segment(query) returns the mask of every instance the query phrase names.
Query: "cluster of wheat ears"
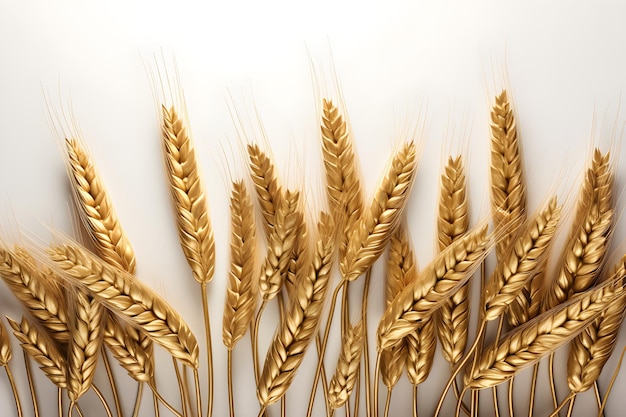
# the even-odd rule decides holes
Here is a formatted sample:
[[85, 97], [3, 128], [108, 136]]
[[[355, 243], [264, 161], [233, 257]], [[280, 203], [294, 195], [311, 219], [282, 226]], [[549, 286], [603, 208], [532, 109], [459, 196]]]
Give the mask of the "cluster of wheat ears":
[[[435, 413], [439, 416], [444, 400], [452, 388], [458, 415], [479, 416], [479, 390], [493, 389], [496, 416], [505, 408], [513, 410], [513, 379], [523, 369], [534, 364], [528, 416], [533, 414], [538, 363], [547, 356], [551, 370], [554, 351], [568, 346], [567, 385], [571, 394], [558, 399], [553, 373], [549, 377], [554, 406], [538, 413], [556, 415], [567, 406], [571, 415], [577, 393], [594, 388], [601, 416], [610, 388], [601, 396], [596, 381], [615, 347], [626, 308], [626, 255], [614, 266], [604, 266], [615, 220], [613, 186], [615, 170], [609, 154], [596, 150], [586, 170], [567, 237], [554, 271], [549, 270], [548, 257], [559, 228], [562, 209], [555, 196], [547, 196], [544, 206], [531, 215], [526, 208], [526, 187], [514, 115], [505, 90], [495, 98], [491, 113], [491, 218], [470, 226], [463, 155], [449, 157], [441, 175], [437, 229], [439, 253], [430, 264], [418, 269], [410, 233], [402, 217], [417, 171], [416, 143], [407, 141], [396, 148], [371, 201], [366, 201], [347, 119], [330, 99], [322, 102], [321, 141], [328, 201], [327, 210], [318, 214], [316, 228], [308, 224], [302, 191], [284, 187], [268, 151], [251, 142], [246, 149], [250, 177], [232, 180], [230, 263], [221, 337], [228, 354], [229, 415], [235, 416], [232, 367], [234, 348], [250, 328], [259, 415], [285, 414], [284, 398], [307, 351], [318, 358], [308, 405], [297, 414], [312, 416], [315, 400], [324, 402], [327, 417], [338, 411], [356, 417], [364, 403], [367, 416], [389, 415], [392, 391], [404, 371], [413, 387], [413, 402], [405, 405], [406, 414], [418, 415], [417, 388], [429, 378], [438, 339], [450, 376]], [[45, 248], [0, 242], [0, 275], [27, 312], [20, 320], [7, 320], [23, 351], [35, 416], [40, 416], [30, 365], [34, 361], [58, 390], [58, 415], [90, 415], [80, 407], [80, 398], [91, 389], [98, 395], [108, 416], [124, 415], [111, 369], [111, 355], [139, 385], [133, 415], [138, 416], [144, 385], [152, 391], [154, 414], [167, 413], [177, 416], [212, 415], [214, 395], [212, 346], [207, 287], [214, 275], [215, 245], [206, 199], [183, 106], [161, 106], [163, 151], [181, 246], [202, 295], [208, 369], [208, 393], [201, 394], [199, 379], [200, 348], [187, 323], [166, 301], [135, 277], [135, 257], [91, 156], [77, 136], [65, 139], [68, 172], [78, 213], [93, 244], [93, 252], [65, 237]], [[181, 398], [165, 399], [157, 388], [154, 343], [172, 356]], [[382, 254], [385, 258], [386, 308], [382, 317], [367, 317], [368, 293], [372, 267]], [[281, 317], [261, 363], [258, 326], [268, 303], [277, 303]], [[0, 360], [14, 393], [17, 414], [22, 417], [24, 408], [10, 370], [11, 343], [7, 329], [0, 322]], [[482, 278], [477, 331], [473, 339], [469, 338], [469, 280], [476, 275]], [[341, 349], [338, 358], [326, 355], [336, 304], [339, 308]], [[104, 363], [114, 397], [113, 408], [93, 381], [98, 363]], [[367, 323], [377, 320], [375, 364], [370, 362]], [[504, 407], [498, 403], [496, 385], [509, 382], [509, 398]], [[351, 320], [347, 303], [361, 300], [359, 322]], [[497, 264], [488, 272], [484, 260], [494, 247]], [[385, 407], [378, 406], [380, 380], [387, 388]], [[363, 279], [362, 294], [350, 296], [351, 283]], [[489, 322], [498, 320], [495, 334], [486, 332]], [[262, 234], [267, 245], [256, 244]]]

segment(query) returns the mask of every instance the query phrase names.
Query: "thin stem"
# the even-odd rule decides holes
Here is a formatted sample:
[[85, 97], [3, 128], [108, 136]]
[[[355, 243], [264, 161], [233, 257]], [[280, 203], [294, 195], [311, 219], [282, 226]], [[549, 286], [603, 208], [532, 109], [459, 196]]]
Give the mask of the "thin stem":
[[201, 417], [202, 413], [202, 408], [200, 391], [199, 376], [198, 369], [193, 369], [194, 375], [194, 379], [195, 391], [196, 401], [197, 413], [198, 417]]
[[[323, 392], [324, 398], [327, 405], [330, 410], [330, 403], [328, 397], [328, 383], [327, 379], [326, 370], [322, 362], [322, 369], [321, 376]], [[318, 332], [316, 335], [316, 346], [318, 358], [320, 358], [321, 347], [322, 341]]]
[[[369, 291], [369, 287], [371, 279], [371, 268], [369, 268], [366, 273], [363, 291], [362, 306], [363, 336], [364, 346], [363, 344], [365, 379], [366, 401], [366, 410], [367, 416], [371, 416], [370, 380], [370, 360], [369, 353], [367, 312], [367, 308]], [[376, 381], [378, 381], [378, 371], [375, 375]], [[376, 409], [376, 416], [378, 411]], [[375, 401], [378, 401], [377, 397]]]
[[335, 306], [339, 292], [345, 285], [346, 281], [342, 280], [340, 284], [337, 285], [332, 295], [329, 313], [327, 319], [326, 327], [324, 331], [324, 336], [322, 342], [321, 350], [319, 354], [318, 362], [316, 372], [313, 380], [313, 384], [311, 392], [306, 416], [311, 417], [318, 383], [321, 373], [326, 349], [333, 317]]
[[443, 391], [437, 406], [434, 416], [437, 417], [440, 412], [447, 393], [449, 391], [452, 384], [454, 380], [460, 371], [467, 362], [474, 352], [479, 344], [486, 327], [486, 322], [482, 320], [477, 332], [477, 336], [473, 344], [468, 352], [462, 360], [460, 361], [455, 370], [450, 377]]
[[388, 417], [390, 408], [392, 393], [393, 393], [393, 389], [391, 388], [387, 390], [387, 392], [385, 406], [384, 413], [384, 417]]
[[473, 404], [473, 412], [472, 417], [477, 417], [479, 414], [479, 396], [480, 392], [477, 390], [471, 392], [471, 396]]
[[184, 417], [184, 415], [175, 410], [158, 392], [156, 388], [153, 384], [152, 382], [147, 382], [148, 386], [150, 387], [152, 391], [154, 396], [173, 414], [177, 417]]
[[99, 390], [95, 384], [92, 384], [91, 387], [94, 392], [97, 396], [101, 402], [103, 406], [108, 417], [113, 417], [112, 412], [100, 390]]
[[[207, 284], [206, 281], [201, 283], [202, 303], [205, 328], [205, 338], [207, 354], [208, 372], [208, 398], [207, 417], [211, 417], [213, 412], [214, 388], [213, 354], [212, 349], [212, 342], [210, 320], [209, 313], [207, 289]], [[202, 412], [200, 395], [197, 395], [198, 415], [200, 416]], [[195, 370], [196, 374], [197, 370]]]
[[18, 417], [22, 417], [23, 415], [21, 403], [20, 401], [18, 392], [15, 383], [12, 372], [11, 372], [9, 367], [7, 363], [4, 367], [13, 393], [16, 409], [18, 413]]
[[138, 384], [136, 396], [135, 403], [132, 415], [133, 417], [137, 417], [139, 414], [141, 402], [141, 400], [143, 393], [143, 382], [138, 382]]
[[[155, 417], [159, 417], [160, 415], [159, 403], [158, 398], [154, 391], [154, 389], [152, 393], [153, 399], [153, 405], [155, 416]], [[153, 375], [150, 382], [152, 383], [156, 391], [156, 376], [154, 373]]]
[[457, 403], [455, 411], [455, 417], [459, 417], [461, 409], [462, 399], [466, 392], [468, 388], [466, 385], [462, 391], [461, 391], [459, 399], [457, 402]]
[[117, 413], [118, 417], [122, 417], [123, 415], [117, 388], [116, 382], [112, 371], [111, 366], [107, 352], [103, 343], [101, 346], [101, 353], [108, 380], [112, 391], [116, 413]]
[[[457, 379], [455, 378], [452, 386], [454, 394], [456, 399], [459, 400], [459, 391]], [[464, 402], [462, 402], [462, 406], [461, 404], [462, 409], [466, 415], [470, 416], [470, 410]]]
[[[284, 319], [285, 315], [285, 301], [283, 295], [283, 294], [280, 290], [277, 295], [279, 308], [279, 317], [280, 323], [282, 323]], [[287, 392], [285, 392], [281, 397], [280, 401], [281, 403], [281, 417], [286, 417], [286, 402]]]
[[361, 380], [361, 376], [360, 365], [357, 371], [357, 375], [355, 391], [355, 396], [354, 413], [354, 417], [358, 417], [359, 412], [360, 400]]
[[185, 393], [185, 398], [189, 411], [193, 416], [194, 410], [192, 404], [191, 393], [189, 388], [188, 375], [187, 370], [188, 372], [187, 366], [183, 364], [182, 367], [182, 371], [183, 385]]
[[412, 408], [413, 412], [413, 417], [418, 417], [418, 385], [416, 384], [417, 385], [413, 385], [412, 394], [412, 400], [413, 404]]
[[58, 411], [59, 417], [63, 417], [63, 405], [62, 394], [62, 390], [63, 389], [59, 388], [57, 390], [57, 399]]
[[561, 410], [575, 395], [574, 393], [570, 393], [555, 409], [550, 415], [549, 417], [554, 417], [558, 415]]
[[493, 400], [494, 412], [494, 416], [496, 417], [500, 417], [499, 406], [497, 392], [497, 388], [495, 385], [493, 388], [492, 386], [492, 391], [493, 395], [492, 396]]
[[622, 365], [623, 360], [626, 353], [626, 347], [624, 347], [621, 354], [615, 370], [613, 374], [606, 392], [603, 399], [602, 404], [599, 410], [598, 417], [601, 417], [602, 415], [611, 391], [614, 384], [616, 380]]
[[382, 351], [377, 354], [374, 376], [375, 374], [374, 383], [374, 389], [373, 408], [374, 412], [373, 416], [378, 417], [378, 397], [379, 381], [380, 363], [382, 355]]
[[234, 406], [233, 380], [232, 359], [232, 350], [227, 348], [227, 375], [228, 393], [229, 409], [229, 413], [230, 417], [235, 417]]
[[24, 363], [26, 371], [29, 388], [31, 396], [31, 400], [33, 405], [34, 413], [35, 417], [39, 417], [39, 413], [37, 397], [31, 370], [30, 361], [26, 351], [23, 350]]
[[471, 391], [470, 404], [470, 411], [471, 409], [470, 417], [474, 417], [477, 413], [476, 407], [477, 407], [475, 391]]
[[69, 406], [68, 411], [68, 417], [72, 417], [73, 411], [76, 406], [76, 402], [74, 401], [72, 401]]
[[533, 412], [536, 392], [536, 388], [538, 376], [539, 364], [540, 363], [536, 363], [533, 368], [533, 371], [531, 384], [529, 404], [529, 412], [528, 417], [533, 417]]
[[173, 360], [174, 367], [176, 376], [178, 383], [179, 391], [181, 399], [181, 403], [183, 415], [185, 417], [187, 417], [187, 406], [186, 395], [184, 387], [183, 382], [178, 365], [178, 364], [175, 358], [172, 358]]
[[601, 396], [598, 384], [598, 380], [594, 381], [594, 389], [596, 400], [598, 407], [599, 410], [600, 408], [602, 403]]
[[[496, 346], [498, 345], [503, 328], [504, 320], [504, 314], [499, 317], [497, 330], [495, 338], [494, 345]], [[499, 417], [500, 413], [499, 412], [499, 405], [497, 388], [495, 385], [492, 389], [495, 414], [495, 417]], [[512, 414], [509, 415], [512, 417]]]
[[255, 318], [252, 328], [251, 336], [252, 342], [252, 351], [254, 367], [255, 382], [257, 386], [260, 376], [260, 369], [258, 347], [258, 333], [260, 322], [260, 320], [267, 303], [267, 300], [263, 299], [260, 306]]
[[551, 394], [552, 396], [553, 404], [556, 409], [558, 402], [556, 391], [555, 381], [554, 374], [554, 353], [551, 353], [549, 357], [548, 369], [549, 373], [549, 381]]
[[84, 415], [80, 406], [77, 402], [75, 405], [77, 413], [78, 413], [79, 417], [84, 417]]
[[258, 416], [259, 417], [263, 416], [265, 414], [266, 408], [268, 406], [263, 406], [260, 410]]
[[514, 377], [509, 380], [508, 385], [508, 394], [509, 412], [509, 416], [512, 417], [514, 416], [514, 402], [513, 398], [514, 382]]
[[574, 404], [577, 397], [575, 396], [573, 396], [570, 401], [568, 409], [566, 416], [569, 417], [571, 417], [573, 410]]

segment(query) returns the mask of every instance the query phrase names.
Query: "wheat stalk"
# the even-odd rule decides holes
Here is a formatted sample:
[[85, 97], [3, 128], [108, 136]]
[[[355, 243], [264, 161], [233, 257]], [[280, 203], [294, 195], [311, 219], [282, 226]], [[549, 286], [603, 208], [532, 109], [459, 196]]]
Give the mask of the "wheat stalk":
[[176, 311], [169, 306], [167, 302], [130, 274], [104, 263], [79, 245], [69, 243], [49, 248], [48, 253], [57, 266], [69, 277], [88, 289], [88, 291], [108, 308], [142, 330], [155, 342], [163, 347], [174, 357], [195, 369], [198, 367], [198, 346], [195, 337], [187, 325]]
[[201, 182], [192, 141], [184, 121], [173, 106], [168, 109], [162, 105], [162, 115], [163, 119], [162, 132], [165, 157], [171, 194], [174, 202], [180, 242], [186, 258], [192, 270], [194, 279], [201, 284], [209, 282], [213, 278], [215, 259], [215, 248], [212, 228], [210, 222], [207, 202]]
[[519, 233], [517, 237], [512, 239], [509, 249], [502, 255], [494, 272], [485, 287], [483, 294], [483, 319], [487, 321], [499, 318], [505, 311], [511, 302], [516, 299], [532, 276], [536, 268], [540, 265], [555, 234], [560, 216], [561, 207], [557, 207], [557, 199], [553, 196], [544, 207]]
[[350, 326], [343, 336], [341, 344], [341, 350], [335, 373], [329, 384], [328, 395], [328, 400], [331, 407], [336, 409], [344, 405], [348, 400], [354, 388], [355, 383], [357, 379], [364, 340], [363, 335], [363, 323], [359, 322], [356, 326]]
[[19, 323], [9, 318], [7, 318], [15, 336], [23, 349], [28, 355], [40, 365], [40, 368], [49, 379], [59, 388], [67, 388], [67, 369], [66, 362], [48, 332], [40, 330], [35, 326], [31, 325], [27, 319], [23, 317]]
[[307, 275], [297, 283], [295, 296], [291, 301], [287, 313], [278, 328], [268, 351], [257, 389], [257, 395], [260, 402], [263, 407], [278, 401], [285, 393], [291, 383], [302, 360], [307, 347], [316, 334], [323, 308], [325, 297], [329, 283], [334, 249], [334, 226], [332, 218], [328, 215], [323, 213], [318, 224], [318, 236], [312, 264]]
[[127, 372], [130, 377], [139, 382], [150, 382], [154, 376], [154, 368], [153, 345], [149, 337], [143, 332], [139, 331], [132, 326], [128, 326], [110, 313], [104, 329], [104, 342], [110, 350], [113, 355], [120, 364]]
[[[438, 215], [437, 222], [439, 251], [443, 250], [466, 233], [469, 226], [468, 204], [466, 192], [467, 186], [462, 157], [460, 154], [455, 158], [449, 157], [448, 162], [441, 177], [441, 184]], [[438, 311], [436, 330], [441, 344], [442, 353], [445, 359], [452, 365], [456, 364], [462, 357], [467, 344], [469, 319], [469, 284], [464, 284], [449, 298], [443, 304]]]
[[295, 245], [297, 228], [304, 221], [303, 217], [303, 213], [300, 209], [300, 193], [296, 191], [287, 190], [275, 212], [274, 222], [268, 244], [268, 248], [266, 257], [261, 268], [261, 275], [259, 281], [259, 288], [262, 298], [266, 301], [274, 298], [280, 290], [285, 277], [287, 273], [292, 254]]
[[31, 256], [23, 248], [16, 246], [13, 252], [0, 244], [0, 275], [14, 295], [45, 328], [53, 339], [65, 345], [70, 339], [67, 325], [68, 317], [64, 298], [57, 283], [53, 277], [45, 275], [42, 269], [37, 267]]
[[376, 192], [370, 208], [364, 212], [361, 218], [354, 226], [354, 230], [350, 235], [345, 257], [341, 261], [341, 272], [344, 280], [349, 281], [355, 280], [371, 266], [384, 250], [385, 246], [398, 224], [405, 206], [408, 200], [414, 179], [417, 165], [415, 143], [411, 141], [403, 145], [394, 156], [386, 174]]
[[492, 238], [487, 235], [487, 226], [481, 226], [453, 243], [420, 272], [412, 285], [406, 287], [394, 300], [384, 313], [379, 323], [377, 334], [377, 344], [379, 352], [394, 345], [418, 327], [423, 320], [433, 314], [454, 291], [468, 280], [478, 267], [489, 251]]
[[68, 138], [66, 142], [68, 157], [69, 171], [75, 203], [79, 207], [82, 221], [88, 233], [95, 245], [100, 256], [109, 263], [134, 274], [136, 264], [135, 256], [131, 245], [118, 219], [112, 204], [101, 179], [90, 156], [81, 145], [80, 141], [74, 138]]
[[232, 350], [239, 339], [243, 337], [254, 315], [258, 285], [256, 281], [257, 273], [255, 264], [256, 242], [256, 233], [253, 204], [243, 181], [233, 181], [232, 186], [232, 193], [230, 202], [231, 216], [230, 263], [228, 285], [224, 307], [222, 338], [224, 344], [228, 349]]
[[343, 212], [344, 223], [336, 225], [344, 232], [340, 235], [339, 252], [340, 259], [343, 259], [347, 248], [349, 235], [361, 215], [364, 199], [360, 181], [360, 176], [353, 146], [353, 141], [348, 131], [346, 123], [343, 117], [331, 100], [323, 99], [323, 106], [321, 131], [323, 158], [327, 184], [326, 188], [331, 212]]
[[497, 345], [491, 345], [483, 351], [474, 370], [471, 375], [466, 374], [465, 382], [467, 387], [471, 389], [480, 389], [492, 387], [508, 380], [524, 368], [535, 363], [555, 351], [589, 326], [614, 301], [624, 293], [624, 287], [621, 279], [609, 281], [606, 285], [589, 290], [546, 312], [518, 327], [509, 334], [504, 336]]
[[270, 237], [275, 224], [274, 218], [278, 206], [282, 197], [282, 188], [279, 182], [274, 165], [270, 157], [266, 153], [261, 150], [257, 144], [248, 144], [247, 149], [250, 161], [249, 165], [251, 174], [264, 222], [265, 237]]

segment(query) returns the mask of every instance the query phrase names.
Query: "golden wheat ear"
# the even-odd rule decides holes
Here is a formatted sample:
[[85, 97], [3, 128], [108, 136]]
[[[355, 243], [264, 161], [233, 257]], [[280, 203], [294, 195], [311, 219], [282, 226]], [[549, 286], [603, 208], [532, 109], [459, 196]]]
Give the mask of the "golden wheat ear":
[[215, 247], [212, 227], [210, 223], [207, 200], [202, 186], [194, 148], [187, 124], [173, 106], [169, 108], [162, 106], [162, 127], [163, 145], [170, 189], [175, 208], [180, 243], [186, 258], [192, 270], [194, 279], [201, 284], [205, 284], [211, 280], [214, 274], [215, 258]]
[[6, 329], [3, 323], [0, 320], [0, 366], [6, 366], [10, 361], [12, 357], [11, 343]]
[[363, 347], [363, 323], [359, 322], [356, 326], [350, 326], [342, 338], [341, 349], [335, 373], [329, 384], [328, 395], [328, 400], [332, 408], [336, 409], [342, 406], [348, 401], [356, 382], [360, 365], [360, 361]]
[[253, 182], [263, 219], [263, 225], [266, 238], [270, 237], [274, 228], [276, 211], [280, 203], [283, 192], [273, 162], [269, 155], [262, 151], [257, 144], [249, 144], [247, 148], [250, 164], [250, 174]]

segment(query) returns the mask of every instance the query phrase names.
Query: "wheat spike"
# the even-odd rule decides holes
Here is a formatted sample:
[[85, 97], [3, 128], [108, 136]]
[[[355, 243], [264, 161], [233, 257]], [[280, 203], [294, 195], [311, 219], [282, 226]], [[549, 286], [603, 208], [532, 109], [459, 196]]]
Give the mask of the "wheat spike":
[[0, 244], [0, 275], [14, 295], [43, 326], [54, 340], [64, 344], [69, 341], [68, 322], [68, 317], [64, 298], [54, 277], [46, 275], [42, 268], [38, 268], [31, 256], [23, 248], [16, 246], [14, 252]]
[[287, 273], [292, 254], [295, 245], [297, 228], [303, 221], [303, 213], [300, 208], [300, 194], [296, 191], [287, 190], [280, 202], [275, 214], [273, 229], [269, 238], [267, 255], [261, 268], [261, 273], [259, 283], [260, 294], [264, 300], [269, 300], [275, 297], [280, 290], [285, 277]]
[[69, 399], [73, 402], [77, 401], [90, 387], [95, 373], [98, 360], [98, 353], [101, 347], [106, 313], [104, 308], [97, 300], [90, 297], [79, 289], [74, 295], [73, 319], [70, 324], [70, 333], [71, 337], [68, 349], [67, 367], [68, 371], [67, 385]]
[[282, 196], [282, 188], [279, 182], [274, 165], [270, 157], [260, 149], [257, 144], [248, 144], [247, 149], [250, 161], [250, 171], [260, 207], [264, 222], [265, 237], [270, 237], [275, 223], [274, 217]]
[[294, 291], [298, 280], [307, 273], [307, 267], [311, 261], [311, 246], [309, 240], [308, 224], [302, 212], [302, 220], [298, 226], [295, 237], [294, 247], [290, 258], [285, 281], [285, 286], [287, 290], [288, 297], [291, 299], [294, 295]]
[[[495, 99], [495, 103], [491, 112], [491, 163], [490, 167], [491, 179], [491, 208], [497, 234], [512, 220], [516, 222], [524, 220], [526, 208], [526, 188], [524, 180], [523, 168], [519, 146], [515, 118], [505, 89]], [[514, 229], [502, 237], [496, 244], [496, 253], [499, 260], [503, 256], [510, 242]]]
[[307, 347], [316, 335], [329, 283], [334, 251], [334, 227], [332, 219], [328, 214], [322, 214], [318, 227], [318, 234], [313, 261], [308, 274], [298, 281], [295, 296], [292, 300], [283, 321], [278, 328], [268, 351], [257, 389], [257, 396], [262, 406], [266, 406], [279, 400], [284, 394], [290, 385], [303, 358]]
[[529, 221], [526, 227], [522, 227], [517, 237], [512, 239], [508, 250], [503, 253], [493, 274], [485, 286], [483, 294], [483, 318], [487, 321], [495, 320], [501, 316], [513, 300], [517, 298], [532, 276], [536, 268], [540, 265], [555, 234], [560, 216], [561, 207], [557, 207], [557, 199], [553, 196], [544, 207], [533, 219]]
[[[460, 155], [455, 158], [449, 157], [448, 162], [441, 177], [441, 184], [437, 225], [439, 250], [443, 250], [466, 233], [469, 226], [468, 202], [466, 193], [467, 183], [464, 171], [462, 156]], [[436, 330], [441, 343], [442, 353], [445, 359], [452, 365], [456, 364], [462, 357], [467, 344], [469, 319], [469, 284], [464, 284], [449, 298], [443, 304], [438, 311]]]
[[256, 304], [258, 285], [256, 281], [257, 271], [255, 263], [256, 247], [256, 230], [253, 204], [243, 181], [233, 181], [232, 186], [232, 191], [230, 203], [231, 215], [230, 266], [228, 285], [224, 307], [222, 338], [224, 344], [228, 349], [232, 350], [239, 339], [243, 337], [253, 317]]
[[407, 349], [406, 364], [408, 379], [412, 385], [416, 385], [420, 384], [426, 380], [431, 370], [434, 360], [434, 356], [436, 348], [436, 338], [435, 323], [432, 316], [424, 319], [417, 329], [405, 337], [405, 341]]
[[466, 375], [465, 382], [470, 389], [480, 389], [492, 387], [509, 379], [521, 370], [557, 350], [590, 325], [610, 304], [624, 293], [624, 284], [621, 279], [610, 281], [605, 285], [589, 290], [546, 312], [518, 327], [502, 338], [497, 346], [492, 345], [483, 351], [472, 375]]
[[130, 377], [139, 382], [147, 382], [151, 381], [154, 375], [154, 367], [153, 344], [146, 334], [122, 322], [110, 313], [104, 329], [104, 343], [105, 343], [121, 366], [125, 369]]
[[67, 368], [65, 360], [57, 348], [54, 342], [47, 332], [39, 329], [35, 326], [31, 325], [26, 318], [22, 317], [20, 324], [9, 318], [7, 318], [15, 336], [23, 349], [28, 355], [40, 365], [40, 368], [49, 379], [59, 388], [67, 388]]
[[6, 329], [3, 323], [0, 320], [0, 366], [6, 366], [10, 361], [12, 357], [11, 343]]
[[391, 347], [417, 328], [423, 320], [433, 314], [451, 294], [469, 279], [487, 255], [491, 246], [491, 237], [487, 235], [487, 226], [482, 226], [467, 234], [462, 238], [454, 242], [419, 273], [412, 285], [406, 287], [394, 300], [384, 313], [379, 323], [377, 334], [377, 345], [379, 351]]
[[344, 257], [348, 242], [349, 235], [361, 215], [364, 200], [352, 138], [348, 131], [346, 123], [343, 117], [331, 100], [324, 99], [321, 130], [323, 158], [326, 177], [328, 199], [331, 212], [342, 211], [345, 222], [337, 227], [344, 231], [340, 236], [339, 251], [340, 260]]
[[210, 222], [207, 202], [201, 182], [192, 141], [184, 121], [173, 106], [168, 109], [162, 105], [162, 113], [163, 119], [162, 132], [165, 157], [171, 194], [174, 202], [180, 242], [186, 258], [191, 268], [195, 280], [201, 284], [209, 282], [213, 278], [215, 259], [215, 248], [212, 228]]
[[348, 281], [353, 281], [366, 271], [376, 260], [384, 250], [385, 246], [398, 224], [407, 201], [414, 181], [417, 164], [415, 143], [411, 141], [403, 145], [393, 158], [385, 177], [376, 192], [370, 208], [364, 212], [361, 218], [354, 226], [354, 231], [350, 234], [349, 241], [345, 256], [340, 265], [343, 278]]
[[[612, 353], [616, 345], [618, 334], [626, 312], [626, 293], [611, 303], [602, 313], [600, 317], [592, 323], [572, 341], [568, 357], [567, 378], [570, 391], [576, 393], [585, 391], [592, 387]], [[610, 280], [626, 276], [626, 256], [624, 256], [615, 268]]]
[[328, 392], [328, 400], [332, 408], [336, 409], [344, 405], [348, 400], [355, 385], [358, 373], [363, 346], [363, 323], [359, 322], [356, 326], [350, 326], [347, 330], [342, 339], [341, 350], [335, 373], [330, 382]]
[[[417, 267], [414, 253], [410, 244], [410, 238], [405, 226], [401, 224], [397, 229], [390, 239], [388, 253], [386, 277], [386, 289], [385, 293], [386, 307], [390, 306], [396, 296], [417, 277]], [[393, 388], [397, 383], [400, 378], [405, 365], [407, 354], [406, 342], [402, 341], [391, 348], [382, 351], [380, 369], [383, 382], [389, 389]]]
[[86, 287], [88, 291], [108, 308], [142, 330], [155, 342], [163, 347], [174, 357], [193, 368], [198, 368], [198, 347], [196, 339], [188, 326], [180, 316], [167, 302], [130, 274], [106, 264], [80, 246], [72, 243], [67, 243], [48, 249], [48, 253], [57, 266], [63, 270], [67, 276]]
[[69, 172], [73, 192], [80, 217], [100, 256], [109, 263], [134, 274], [136, 264], [135, 256], [131, 245], [118, 219], [113, 206], [107, 193], [102, 180], [89, 154], [81, 145], [80, 141], [74, 138], [70, 138], [65, 140], [68, 154]]

